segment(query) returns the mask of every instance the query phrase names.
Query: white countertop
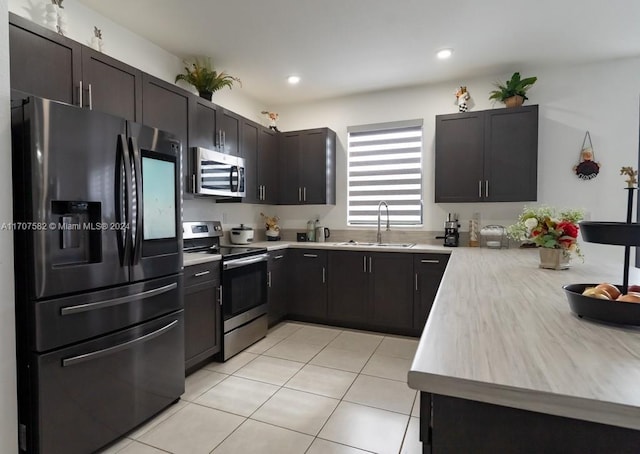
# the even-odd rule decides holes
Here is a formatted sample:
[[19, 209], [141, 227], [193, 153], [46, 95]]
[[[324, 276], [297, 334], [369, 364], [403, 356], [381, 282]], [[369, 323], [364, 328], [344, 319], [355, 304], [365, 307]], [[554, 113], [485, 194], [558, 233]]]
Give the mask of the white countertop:
[[571, 313], [562, 285], [570, 283], [597, 283], [606, 281], [619, 284], [622, 280], [622, 263], [604, 265], [593, 258], [582, 263], [576, 258], [570, 270], [559, 271], [539, 269], [537, 250], [499, 250], [468, 248], [458, 248], [453, 251], [408, 376], [408, 384], [413, 389], [523, 409], [636, 429], [640, 429], [640, 329], [619, 327], [583, 320]]
[[310, 249], [339, 250], [346, 251], [352, 250], [357, 251], [394, 252], [419, 253], [443, 253], [450, 254], [454, 248], [446, 247], [439, 245], [417, 244], [409, 248], [405, 247], [393, 247], [353, 244], [355, 245], [345, 245], [344, 242], [305, 242], [283, 241], [266, 241], [253, 243], [248, 246], [257, 247], [266, 247], [269, 251], [283, 249], [287, 248]]

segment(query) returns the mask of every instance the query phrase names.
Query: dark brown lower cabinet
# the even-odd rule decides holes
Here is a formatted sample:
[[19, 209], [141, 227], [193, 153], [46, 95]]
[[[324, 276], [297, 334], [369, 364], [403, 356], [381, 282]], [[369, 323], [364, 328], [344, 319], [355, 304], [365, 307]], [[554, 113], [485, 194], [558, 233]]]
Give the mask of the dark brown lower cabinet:
[[329, 284], [328, 297], [328, 321], [339, 325], [403, 334], [414, 335], [414, 296], [413, 283], [414, 269], [413, 254], [387, 252], [353, 251], [330, 251], [328, 261]]
[[287, 260], [291, 271], [290, 276], [291, 285], [288, 309], [289, 314], [292, 318], [318, 322], [326, 321], [327, 317], [327, 251], [311, 249], [293, 249], [288, 252]]
[[286, 254], [286, 250], [269, 251], [268, 268], [268, 322], [270, 327], [273, 326], [283, 319], [287, 314], [288, 287]]
[[210, 262], [198, 265], [188, 266], [184, 269], [185, 294], [184, 298], [185, 338], [185, 369], [188, 374], [204, 362], [220, 351], [221, 344], [220, 321], [221, 314], [220, 307], [220, 262]]
[[478, 454], [573, 453], [578, 454], [591, 453], [638, 453], [640, 445], [640, 431], [598, 423], [496, 405], [458, 398], [421, 392], [421, 421], [420, 434], [423, 444], [423, 453], [471, 453]]
[[413, 257], [414, 279], [414, 307], [413, 328], [419, 333], [421, 333], [425, 325], [449, 259], [449, 255], [443, 254], [418, 254]]

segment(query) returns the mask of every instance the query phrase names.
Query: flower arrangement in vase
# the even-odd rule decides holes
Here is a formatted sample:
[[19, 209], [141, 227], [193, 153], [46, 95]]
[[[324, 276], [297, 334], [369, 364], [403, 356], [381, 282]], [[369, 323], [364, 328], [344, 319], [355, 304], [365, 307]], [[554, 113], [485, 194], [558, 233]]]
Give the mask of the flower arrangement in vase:
[[572, 254], [582, 257], [577, 240], [579, 232], [578, 222], [584, 218], [583, 210], [569, 210], [559, 211], [553, 207], [543, 206], [532, 208], [526, 206], [515, 224], [508, 227], [507, 232], [509, 237], [515, 240], [530, 242], [540, 247], [541, 268], [564, 269], [569, 268], [569, 261]]

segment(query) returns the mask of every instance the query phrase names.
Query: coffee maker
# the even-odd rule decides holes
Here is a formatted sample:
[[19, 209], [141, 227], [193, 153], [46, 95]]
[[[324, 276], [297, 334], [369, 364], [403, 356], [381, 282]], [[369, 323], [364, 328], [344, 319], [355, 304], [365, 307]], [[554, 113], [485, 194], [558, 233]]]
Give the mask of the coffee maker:
[[446, 220], [444, 224], [445, 228], [444, 236], [439, 236], [435, 238], [440, 239], [444, 239], [444, 246], [453, 247], [457, 247], [459, 244], [459, 231], [460, 225], [458, 221], [458, 216], [454, 212], [453, 219], [451, 213], [449, 213]]

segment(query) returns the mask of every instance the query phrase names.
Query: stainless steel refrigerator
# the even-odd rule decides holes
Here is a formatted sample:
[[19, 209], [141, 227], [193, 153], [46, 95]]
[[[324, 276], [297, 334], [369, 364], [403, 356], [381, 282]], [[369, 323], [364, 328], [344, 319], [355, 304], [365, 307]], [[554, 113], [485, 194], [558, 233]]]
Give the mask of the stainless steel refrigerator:
[[31, 453], [88, 453], [110, 443], [177, 400], [184, 391], [184, 350], [182, 280], [182, 245], [180, 181], [180, 142], [168, 133], [94, 111], [30, 96], [23, 96], [12, 92], [12, 145], [13, 173], [15, 254], [19, 422], [20, 450]]

